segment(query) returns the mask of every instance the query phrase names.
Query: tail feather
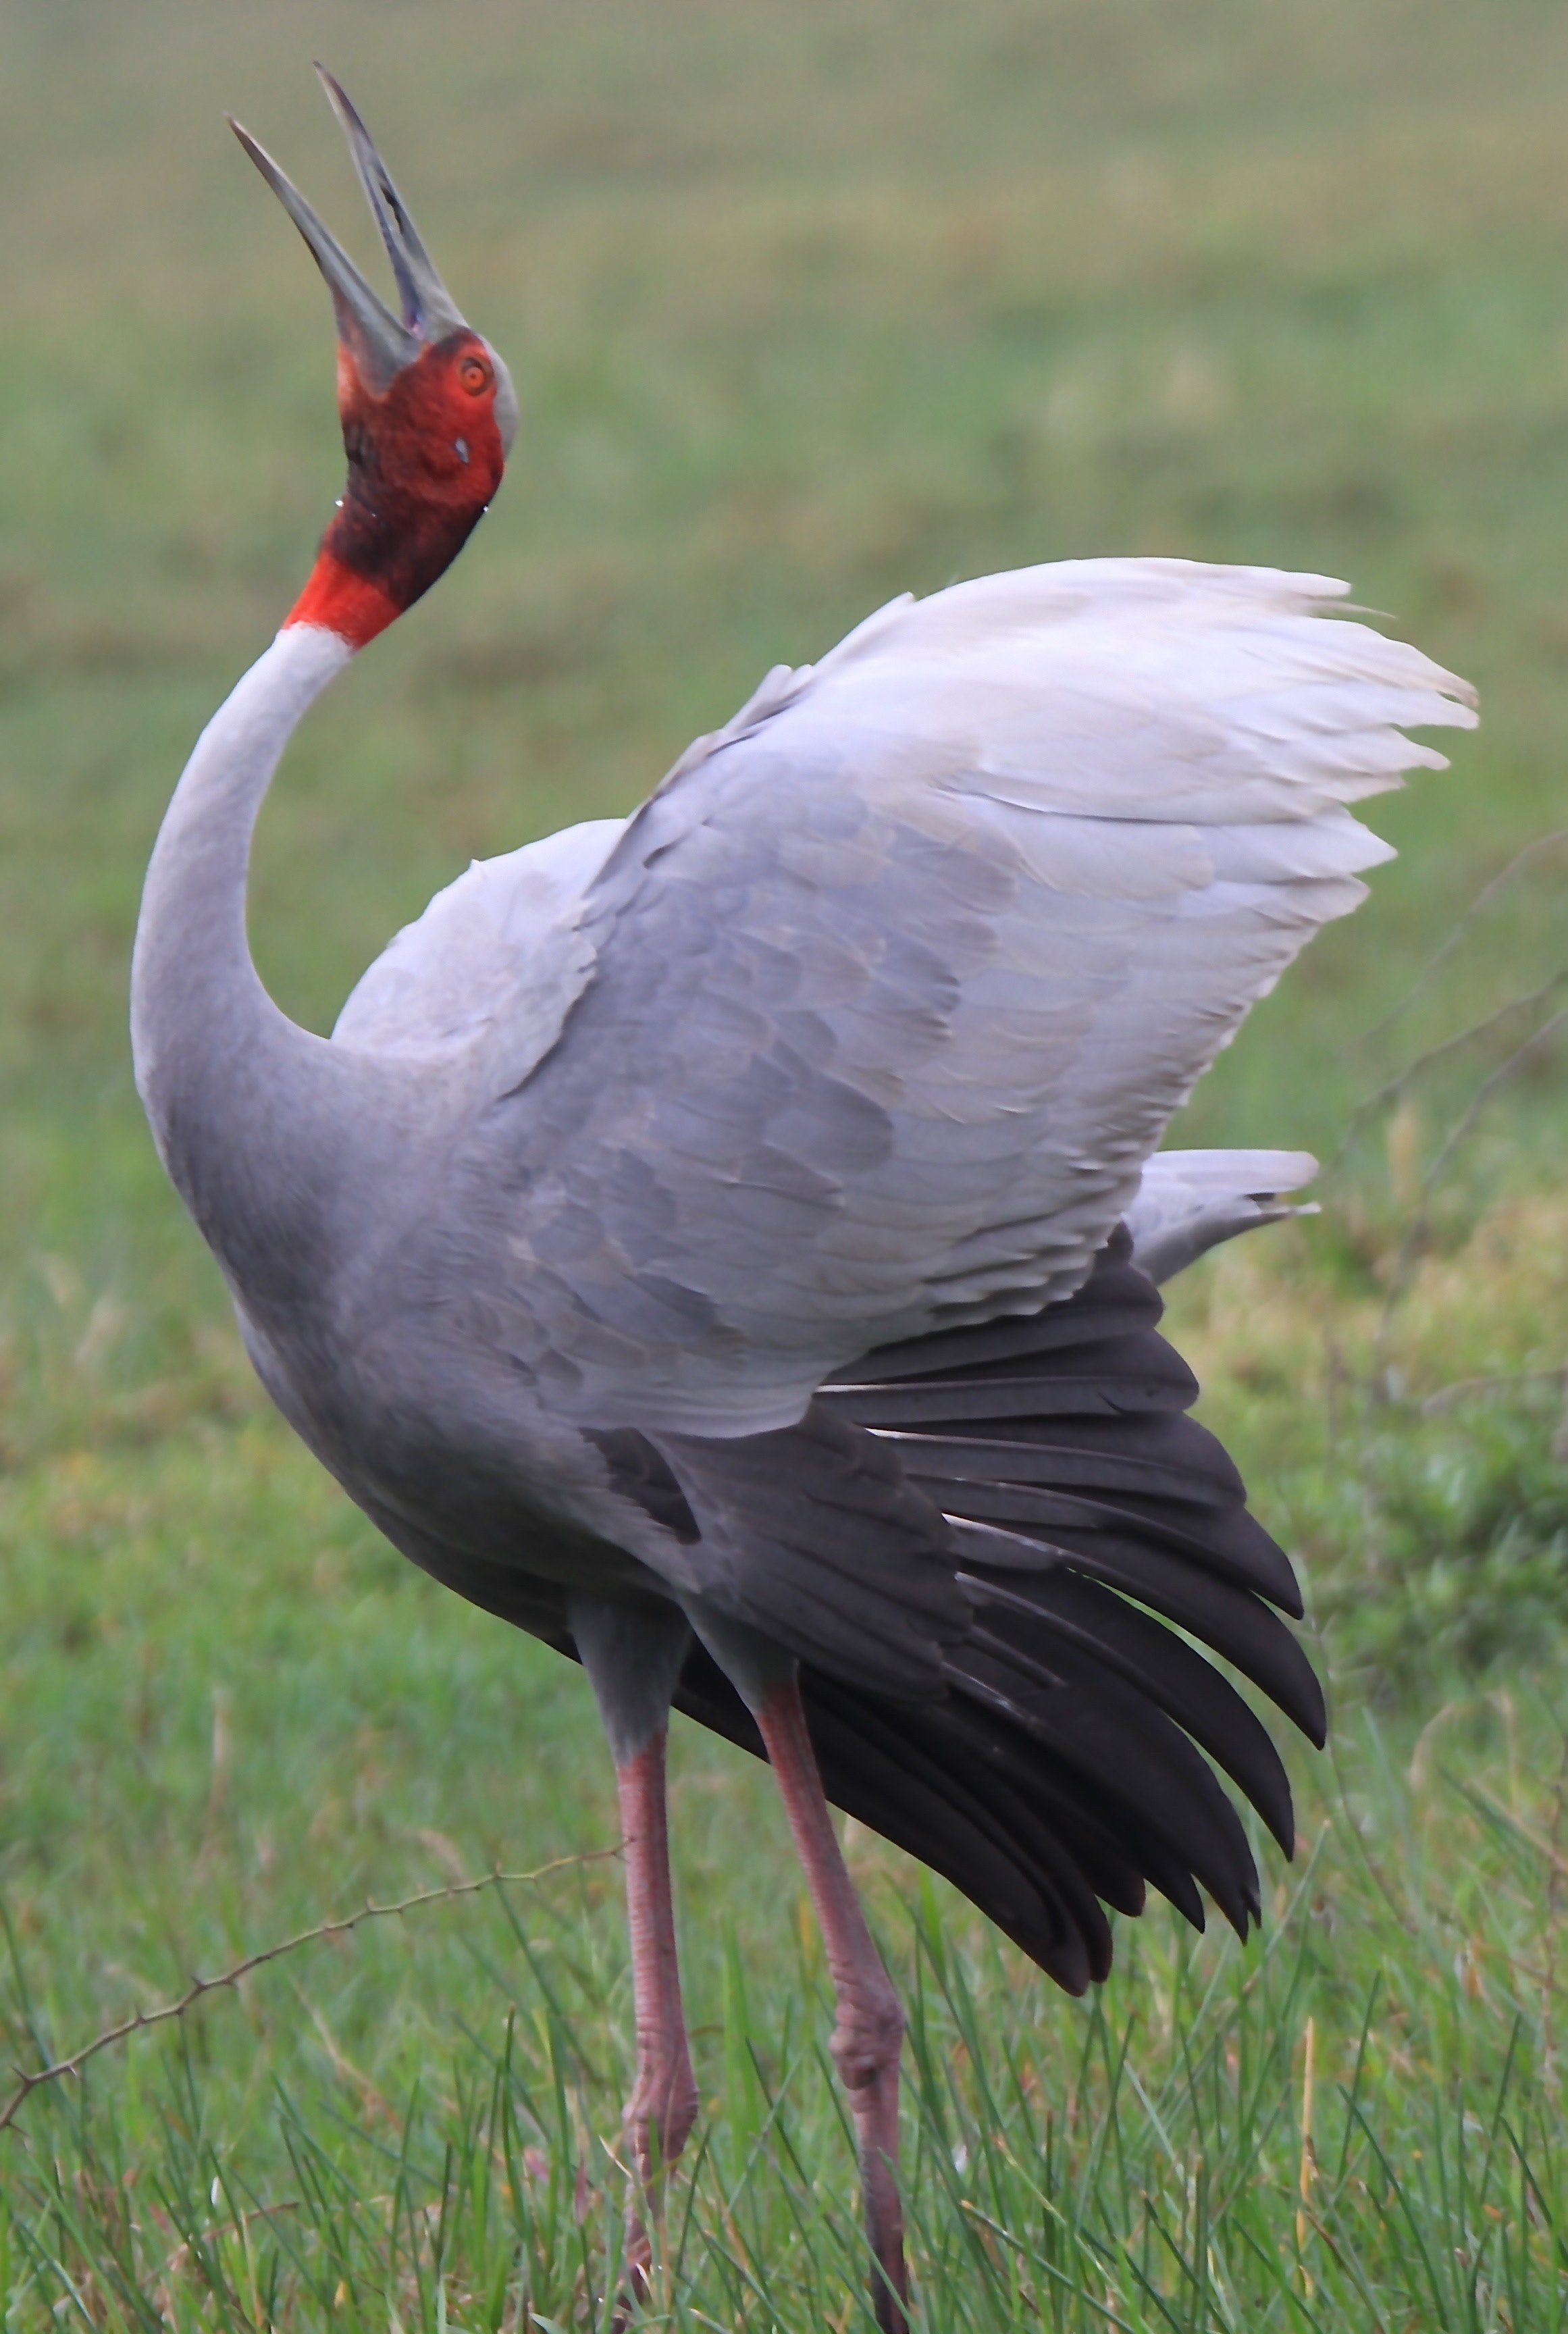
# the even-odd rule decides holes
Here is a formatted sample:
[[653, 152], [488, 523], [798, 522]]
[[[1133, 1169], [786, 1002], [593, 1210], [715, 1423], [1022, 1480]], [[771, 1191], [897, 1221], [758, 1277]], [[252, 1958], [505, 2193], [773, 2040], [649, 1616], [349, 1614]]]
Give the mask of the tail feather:
[[[1289, 1782], [1276, 1747], [1248, 1703], [1188, 1640], [1227, 1660], [1318, 1742], [1325, 1718], [1321, 1688], [1300, 1646], [1273, 1606], [1301, 1612], [1290, 1562], [1246, 1508], [1244, 1484], [1221, 1444], [1186, 1413], [1198, 1391], [1192, 1374], [1156, 1332], [1161, 1301], [1120, 1232], [1076, 1297], [1038, 1314], [940, 1334], [867, 1355], [823, 1388], [819, 1399], [892, 1448], [909, 1480], [949, 1519], [974, 1627], [946, 1653], [947, 1700], [939, 1705], [878, 1705], [834, 1693], [834, 1796], [857, 1812], [857, 1770], [846, 1745], [874, 1721], [899, 1764], [903, 1793], [896, 1837], [957, 1877], [920, 1843], [918, 1801], [948, 1772], [981, 1772], [991, 1832], [1001, 1823], [1040, 1900], [1071, 1911], [1079, 1942], [1076, 1954], [1054, 1939], [1045, 1965], [1065, 1983], [1077, 1967], [1098, 1975], [1103, 1950], [1085, 1897], [1132, 1911], [1150, 1883], [1201, 1926], [1200, 1885], [1243, 1934], [1259, 1912], [1258, 1879], [1243, 1828], [1207, 1759], [1236, 1783], [1288, 1854], [1295, 1836]], [[822, 1688], [807, 1674], [807, 1701], [817, 1730]]]
[[[1326, 1718], [1321, 1685], [1295, 1636], [1257, 1596], [1129, 1535], [1055, 1529], [1051, 1544], [1067, 1572], [1041, 1573], [1042, 1542], [998, 1533], [980, 1539], [973, 1523], [957, 1526], [960, 1545], [970, 1550], [972, 1568], [999, 1589], [1012, 1586], [1013, 1573], [998, 1562], [997, 1538], [1022, 1539], [1017, 1566], [1029, 1577], [1031, 1598], [1060, 1596], [1068, 1580], [1097, 1581], [1130, 1597], [1199, 1639], [1261, 1689], [1305, 1735], [1321, 1748]], [[1179, 1642], [1162, 1631], [1158, 1633], [1167, 1645]], [[1121, 1613], [1133, 1609], [1118, 1599]]]
[[1211, 1770], [1187, 1736], [1148, 1699], [1130, 1689], [1113, 1671], [1080, 1649], [1055, 1644], [1050, 1670], [1032, 1659], [1016, 1642], [979, 1625], [953, 1668], [953, 1690], [981, 1702], [1016, 1731], [1054, 1751], [1061, 1765], [1096, 1788], [1098, 1797], [1140, 1809], [1142, 1824], [1178, 1855], [1243, 1936], [1259, 1905], [1257, 1876], [1240, 1821]]
[[1072, 1573], [1051, 1574], [1029, 1597], [999, 1581], [960, 1575], [978, 1603], [994, 1613], [1044, 1666], [1054, 1664], [1053, 1643], [1074, 1644], [1111, 1668], [1181, 1728], [1229, 1774], [1258, 1810], [1288, 1855], [1294, 1844], [1289, 1783], [1273, 1740], [1244, 1700], [1186, 1641], [1096, 1582]]

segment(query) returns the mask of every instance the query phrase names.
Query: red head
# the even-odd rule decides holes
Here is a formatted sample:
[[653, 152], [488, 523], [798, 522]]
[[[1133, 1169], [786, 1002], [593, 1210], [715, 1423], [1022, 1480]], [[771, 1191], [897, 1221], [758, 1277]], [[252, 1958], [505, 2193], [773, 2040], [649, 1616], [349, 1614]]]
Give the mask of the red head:
[[393, 315], [276, 165], [236, 123], [236, 133], [293, 217], [332, 293], [339, 327], [338, 399], [349, 465], [348, 484], [305, 590], [285, 621], [331, 628], [357, 649], [390, 623], [436, 581], [456, 556], [497, 489], [516, 424], [516, 400], [505, 366], [485, 341], [466, 323], [447, 293], [360, 119], [334, 80], [317, 67], [348, 137], [401, 294], [402, 317]]

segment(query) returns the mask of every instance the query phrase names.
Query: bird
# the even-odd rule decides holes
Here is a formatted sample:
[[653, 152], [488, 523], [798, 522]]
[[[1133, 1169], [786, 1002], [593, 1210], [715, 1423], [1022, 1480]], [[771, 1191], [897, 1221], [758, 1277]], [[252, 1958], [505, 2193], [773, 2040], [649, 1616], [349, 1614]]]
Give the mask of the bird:
[[677, 1965], [664, 1771], [672, 1709], [771, 1763], [821, 1926], [837, 2005], [832, 2048], [857, 2137], [871, 2298], [881, 2334], [905, 2334], [911, 2305], [898, 2168], [901, 2008], [842, 1861], [833, 1806], [941, 1873], [1061, 1987], [1080, 1993], [1111, 1969], [1112, 1914], [1138, 1914], [1151, 1887], [1200, 1927], [1206, 1895], [1244, 1937], [1260, 1916], [1259, 1876], [1225, 1774], [1291, 1855], [1292, 1795], [1271, 1733], [1205, 1646], [1321, 1744], [1324, 1697], [1295, 1634], [1299, 1587], [1219, 1442], [1190, 1415], [1197, 1382], [1159, 1331], [1159, 1283], [1217, 1243], [1290, 1213], [1315, 1163], [1302, 1153], [1161, 1151], [1172, 1114], [1310, 937], [1363, 897], [1362, 873], [1390, 854], [1350, 806], [1445, 757], [1408, 730], [1476, 722], [1468, 685], [1343, 610], [1332, 578], [1150, 556], [1066, 561], [966, 581], [875, 612], [813, 665], [774, 667], [736, 717], [693, 744], [630, 818], [587, 823], [469, 868], [395, 938], [351, 993], [329, 1039], [295, 1026], [267, 995], [246, 943], [246, 863], [258, 808], [306, 709], [444, 574], [495, 496], [519, 434], [518, 401], [503, 359], [458, 312], [357, 111], [319, 67], [391, 265], [391, 308], [250, 133], [236, 133], [299, 229], [332, 296], [347, 484], [298, 600], [197, 741], [152, 850], [133, 954], [130, 1016], [137, 1080], [163, 1164], [224, 1273], [251, 1362], [284, 1417], [390, 1543], [438, 1581], [582, 1664], [615, 1766], [628, 1898], [637, 2066], [624, 2124], [627, 2309], [648, 2291], [663, 2189], [699, 2114]]

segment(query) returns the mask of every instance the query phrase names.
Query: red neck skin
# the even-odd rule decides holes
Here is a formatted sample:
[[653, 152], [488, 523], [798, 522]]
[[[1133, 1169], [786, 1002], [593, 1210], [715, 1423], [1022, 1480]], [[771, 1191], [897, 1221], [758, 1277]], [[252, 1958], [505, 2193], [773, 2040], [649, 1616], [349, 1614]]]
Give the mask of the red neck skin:
[[424, 349], [379, 398], [365, 388], [347, 351], [339, 346], [339, 399], [349, 470], [343, 498], [322, 542], [309, 582], [284, 627], [307, 624], [332, 630], [357, 651], [397, 619], [437, 581], [458, 554], [499, 486], [505, 456], [494, 412], [494, 387], [476, 396], [464, 387], [458, 367], [475, 354], [489, 362], [479, 336], [461, 330]]

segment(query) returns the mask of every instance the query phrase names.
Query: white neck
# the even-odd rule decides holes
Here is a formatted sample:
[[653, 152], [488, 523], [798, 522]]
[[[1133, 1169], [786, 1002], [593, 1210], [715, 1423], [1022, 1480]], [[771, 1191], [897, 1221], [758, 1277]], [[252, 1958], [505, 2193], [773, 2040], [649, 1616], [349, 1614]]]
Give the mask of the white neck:
[[265, 1308], [270, 1298], [288, 1303], [297, 1282], [319, 1269], [315, 1249], [341, 1197], [341, 1147], [378, 1085], [373, 1066], [292, 1024], [268, 996], [250, 959], [245, 902], [251, 838], [262, 802], [289, 738], [312, 701], [349, 662], [352, 651], [333, 632], [303, 624], [282, 632], [207, 726], [182, 776], [157, 841], [144, 891], [131, 975], [131, 1030], [137, 1080], [164, 1164], [236, 1288]]

